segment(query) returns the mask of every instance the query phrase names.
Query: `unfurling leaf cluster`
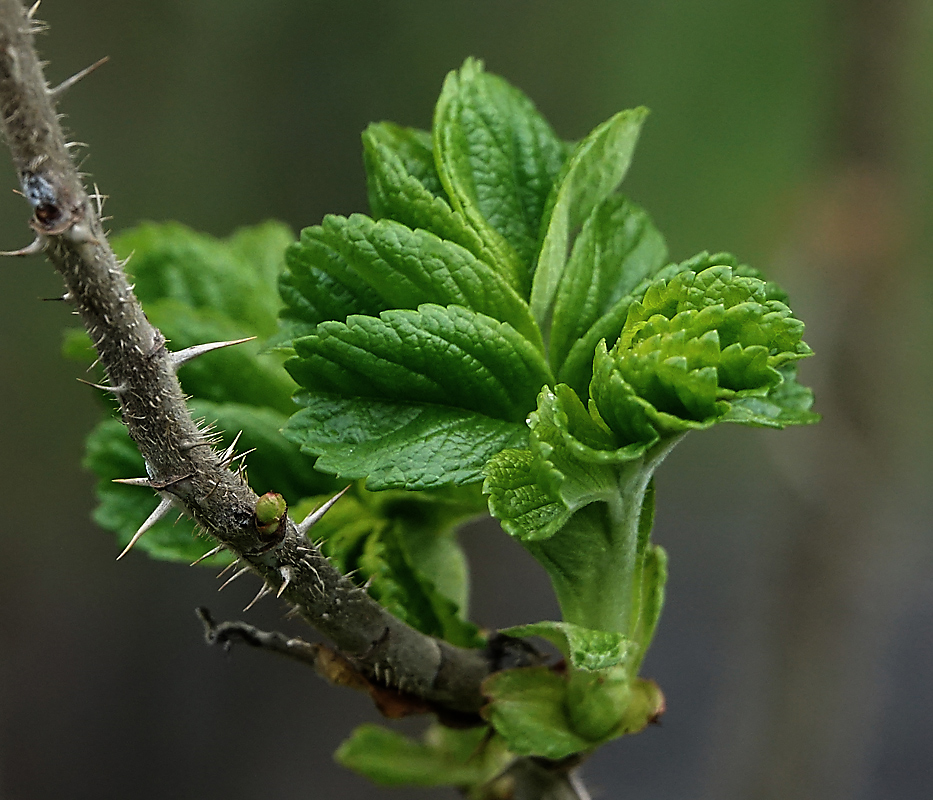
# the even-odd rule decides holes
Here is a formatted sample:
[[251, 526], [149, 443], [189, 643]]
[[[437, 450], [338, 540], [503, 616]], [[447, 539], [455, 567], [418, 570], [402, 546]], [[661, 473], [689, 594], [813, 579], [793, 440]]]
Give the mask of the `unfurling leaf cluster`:
[[[220, 243], [175, 226], [145, 227], [124, 237], [141, 298], [173, 344], [256, 335], [266, 348], [209, 356], [180, 376], [196, 410], [258, 452], [249, 459], [250, 477], [258, 490], [279, 492], [293, 508], [311, 504], [343, 482], [360, 482], [318, 525], [325, 552], [338, 567], [357, 576], [383, 605], [420, 630], [462, 645], [479, 645], [483, 638], [465, 618], [468, 576], [453, 528], [486, 507], [549, 571], [564, 620], [531, 624], [507, 633], [549, 639], [564, 655], [562, 668], [537, 667], [500, 672], [487, 680], [485, 718], [493, 735], [432, 733], [420, 744], [367, 727], [340, 749], [341, 761], [384, 783], [451, 783], [469, 788], [492, 777], [511, 754], [561, 759], [645, 726], [664, 709], [660, 689], [637, 675], [662, 609], [668, 559], [652, 539], [654, 471], [682, 435], [723, 422], [778, 428], [813, 422], [812, 394], [796, 382], [796, 362], [811, 354], [781, 289], [729, 254], [709, 252], [672, 264], [663, 238], [644, 209], [620, 193], [647, 111], [641, 108], [619, 112], [575, 144], [562, 141], [523, 93], [470, 59], [445, 80], [429, 132], [385, 122], [370, 125], [362, 136], [371, 215], [329, 216], [293, 241], [279, 226], [264, 226]], [[133, 458], [114, 423], [107, 422], [92, 436], [88, 461], [103, 478], [123, 476]], [[138, 514], [125, 488], [102, 483], [98, 520], [127, 538]], [[152, 538], [154, 554], [175, 557], [192, 554], [177, 531]], [[278, 330], [273, 281], [284, 249]]]

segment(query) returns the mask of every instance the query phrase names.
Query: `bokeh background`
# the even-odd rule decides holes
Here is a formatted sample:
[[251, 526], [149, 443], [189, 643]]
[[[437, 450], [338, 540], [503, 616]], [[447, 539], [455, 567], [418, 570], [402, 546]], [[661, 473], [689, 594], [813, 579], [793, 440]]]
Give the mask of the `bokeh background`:
[[[678, 260], [702, 249], [730, 249], [784, 283], [819, 355], [801, 368], [825, 418], [818, 427], [781, 433], [734, 428], [692, 435], [660, 472], [657, 538], [671, 553], [668, 605], [644, 671], [663, 686], [670, 706], [662, 725], [604, 748], [583, 769], [595, 798], [746, 800], [788, 798], [911, 800], [933, 794], [933, 545], [930, 489], [933, 197], [933, 4], [922, 0], [574, 0], [451, 1], [179, 0], [146, 3], [46, 0], [40, 13], [52, 28], [40, 41], [53, 83], [107, 54], [112, 62], [66, 97], [67, 126], [85, 143], [85, 168], [101, 186], [115, 231], [147, 219], [175, 219], [216, 235], [274, 216], [299, 229], [328, 213], [366, 210], [359, 132], [379, 118], [427, 128], [444, 74], [472, 54], [525, 90], [565, 138], [577, 138], [620, 108], [643, 103], [653, 109], [624, 189], [652, 212]], [[61, 293], [59, 281], [43, 258], [0, 262], [0, 751], [0, 799], [129, 798], [453, 798], [454, 792], [376, 789], [332, 763], [330, 753], [356, 723], [376, 717], [364, 698], [326, 686], [301, 666], [242, 648], [226, 655], [204, 646], [193, 608], [207, 603], [218, 617], [236, 617], [257, 588], [246, 578], [218, 596], [213, 571], [149, 561], [139, 553], [115, 564], [116, 544], [89, 521], [93, 480], [81, 467], [82, 440], [98, 413], [92, 391], [76, 382], [81, 369], [57, 355], [68, 309], [38, 300]], [[555, 615], [543, 572], [491, 525], [474, 525], [461, 534], [475, 564], [473, 617], [498, 627]], [[0, 163], [0, 249], [26, 245], [28, 213], [7, 160]], [[268, 599], [245, 616], [256, 624], [302, 632]]]

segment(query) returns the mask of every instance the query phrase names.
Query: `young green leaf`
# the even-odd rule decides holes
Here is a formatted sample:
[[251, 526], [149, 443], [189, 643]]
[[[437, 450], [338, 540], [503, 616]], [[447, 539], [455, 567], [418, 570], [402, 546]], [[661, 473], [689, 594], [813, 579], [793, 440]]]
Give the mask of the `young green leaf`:
[[505, 741], [509, 749], [517, 755], [539, 757], [557, 760], [592, 749], [594, 743], [573, 730], [567, 711], [567, 680], [545, 667], [533, 667], [496, 672], [483, 683], [483, 692], [490, 701], [481, 712]]
[[334, 756], [341, 765], [360, 773], [376, 783], [386, 786], [416, 785], [421, 786], [455, 786], [465, 788], [478, 786], [491, 780], [505, 768], [512, 757], [498, 737], [490, 737], [488, 729], [483, 726], [459, 730], [435, 724], [427, 730], [421, 742], [415, 742], [400, 734], [376, 725], [366, 724], [357, 728], [351, 737], [342, 744]]
[[497, 265], [518, 290], [527, 290], [531, 265], [538, 248], [539, 231], [546, 200], [565, 159], [564, 145], [526, 96], [497, 76], [484, 72], [481, 62], [468, 59], [459, 71], [448, 74], [436, 107], [433, 128], [434, 151], [439, 175], [454, 208], [464, 216], [496, 258]]
[[550, 362], [559, 369], [571, 348], [599, 318], [646, 279], [652, 277], [665, 263], [667, 249], [663, 239], [645, 212], [622, 195], [610, 195], [590, 214], [574, 243], [555, 298], [549, 348]]
[[547, 330], [555, 295], [567, 262], [572, 234], [618, 186], [628, 171], [636, 142], [647, 111], [642, 107], [618, 113], [593, 131], [580, 143], [564, 168], [545, 216], [547, 224], [535, 269], [531, 292], [531, 310], [540, 327]]
[[500, 632], [510, 636], [521, 637], [538, 636], [554, 644], [572, 667], [587, 671], [601, 670], [620, 665], [626, 666], [635, 655], [636, 647], [620, 633], [594, 630], [564, 622], [544, 621], [505, 629]]

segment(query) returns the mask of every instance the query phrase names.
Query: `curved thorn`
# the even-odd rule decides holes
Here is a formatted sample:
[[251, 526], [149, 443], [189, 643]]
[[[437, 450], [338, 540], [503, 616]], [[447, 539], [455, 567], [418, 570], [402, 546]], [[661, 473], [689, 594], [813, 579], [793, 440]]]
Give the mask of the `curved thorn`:
[[157, 507], [141, 526], [121, 553], [118, 555], [116, 560], [122, 559], [132, 548], [141, 537], [145, 533], [168, 513], [172, 506], [173, 502], [170, 498], [163, 498]]
[[291, 581], [291, 570], [287, 567], [284, 566], [280, 568], [280, 573], [283, 577], [283, 581], [276, 594], [276, 598], [281, 598], [282, 595]]
[[112, 482], [133, 486], [139, 486], [149, 488], [154, 488], [150, 478], [146, 477], [140, 477], [142, 478], [113, 479]]
[[109, 60], [109, 56], [105, 56], [94, 63], [63, 81], [53, 88], [47, 90], [50, 98], [54, 101], [58, 100], [65, 92], [81, 80], [89, 75]]
[[220, 591], [233, 581], [247, 572], [252, 568], [250, 566], [246, 566], [241, 569], [235, 573], [222, 585], [217, 589]]
[[221, 544], [207, 552], [203, 555], [190, 564], [189, 566], [194, 566], [211, 557], [218, 554], [220, 552], [225, 548], [225, 544]]
[[0, 251], [0, 256], [22, 256], [37, 255], [44, 251], [46, 245], [42, 238], [37, 235], [33, 242], [26, 246], [20, 249], [11, 251]]
[[264, 583], [259, 592], [247, 606], [243, 610], [244, 612], [249, 610], [253, 605], [261, 599], [268, 594], [272, 592], [272, 589], [265, 584]]
[[241, 559], [237, 558], [232, 562], [222, 569], [220, 573], [216, 576], [218, 580], [225, 574], [233, 568], [239, 563]]
[[350, 484], [324, 503], [317, 509], [306, 517], [303, 521], [296, 526], [300, 535], [306, 535], [307, 531], [324, 516], [324, 514], [350, 489]]
[[119, 395], [126, 391], [126, 387], [122, 385], [116, 386], [117, 387], [93, 383], [77, 377], [78, 381], [93, 388]]
[[251, 341], [255, 340], [257, 337], [253, 336], [234, 340], [209, 343], [197, 345], [173, 352], [169, 354], [173, 367], [177, 368], [186, 363], [208, 352], [218, 349]]

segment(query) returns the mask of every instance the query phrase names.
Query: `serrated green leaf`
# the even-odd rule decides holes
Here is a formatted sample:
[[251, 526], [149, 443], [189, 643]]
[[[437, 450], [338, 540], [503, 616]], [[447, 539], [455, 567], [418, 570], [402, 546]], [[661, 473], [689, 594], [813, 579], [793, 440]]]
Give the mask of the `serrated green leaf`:
[[434, 152], [439, 175], [454, 208], [464, 216], [496, 257], [497, 265], [517, 289], [524, 290], [528, 285], [530, 265], [537, 250], [542, 215], [547, 198], [565, 159], [563, 144], [526, 96], [497, 76], [484, 72], [480, 62], [468, 58], [460, 70], [447, 75], [435, 112], [433, 130]]
[[611, 195], [596, 207], [586, 220], [574, 243], [556, 294], [549, 347], [550, 361], [559, 370], [571, 348], [606, 312], [664, 265], [667, 255], [667, 249], [663, 239], [643, 210], [621, 195]]
[[474, 411], [489, 417], [509, 421], [523, 421], [541, 386], [553, 380], [540, 352], [509, 325], [457, 306], [442, 307], [425, 303], [417, 311], [399, 310], [385, 311], [378, 317], [350, 316], [346, 323], [328, 322], [319, 325], [315, 334], [295, 341], [296, 357], [286, 362], [286, 368], [300, 385], [310, 390], [352, 397], [366, 397], [389, 402], [429, 403]]
[[398, 188], [387, 186], [378, 179], [385, 174], [382, 163], [388, 154], [399, 161], [403, 173], [414, 179], [432, 195], [438, 198], [447, 198], [435, 166], [432, 137], [429, 131], [402, 126], [389, 122], [371, 123], [362, 135], [365, 163], [369, 180], [370, 203], [374, 216], [378, 218], [386, 217], [395, 219], [391, 211], [394, 206], [393, 192], [384, 190]]
[[377, 294], [386, 308], [415, 309], [421, 304], [458, 305], [508, 323], [539, 349], [543, 349], [540, 332], [532, 319], [527, 305], [494, 269], [457, 244], [443, 240], [426, 230], [414, 230], [391, 220], [374, 221], [368, 217], [358, 214], [348, 217], [327, 216], [316, 236], [338, 251], [362, 283]]
[[[451, 208], [437, 175], [432, 152], [424, 153], [416, 150], [421, 131], [413, 131], [407, 138], [404, 133], [412, 129], [401, 129], [388, 123], [369, 126], [363, 135], [364, 157], [371, 210], [375, 218], [388, 218], [401, 223], [412, 229], [423, 229], [463, 247], [479, 259], [491, 265], [496, 264], [496, 255], [487, 248], [482, 239], [461, 214]], [[425, 160], [430, 157], [430, 166]]]
[[493, 419], [472, 411], [425, 404], [387, 402], [314, 393], [299, 395], [297, 400], [305, 407], [289, 420], [283, 433], [308, 453], [319, 457], [315, 468], [349, 479], [366, 478], [368, 488], [375, 490], [398, 488], [418, 490], [453, 484], [460, 485], [480, 481], [485, 462], [501, 449], [524, 445], [529, 431], [523, 423]]
[[288, 337], [278, 336], [279, 341], [290, 346], [291, 340], [314, 332], [318, 324], [327, 320], [342, 320], [352, 314], [376, 314], [389, 307], [383, 298], [360, 279], [328, 237], [323, 236], [320, 226], [303, 229], [298, 243], [290, 245], [285, 252], [286, 269], [279, 281], [279, 291], [285, 304], [281, 315]]
[[400, 786], [404, 785], [473, 787], [489, 781], [505, 768], [511, 757], [498, 737], [490, 737], [488, 729], [482, 726], [463, 730], [456, 730], [436, 724], [429, 728], [421, 742], [415, 742], [397, 733], [376, 725], [366, 724], [357, 728], [351, 737], [342, 744], [334, 756], [340, 764], [361, 774], [382, 786]]
[[542, 329], [547, 329], [555, 295], [567, 262], [572, 234], [619, 185], [628, 170], [641, 126], [648, 111], [643, 107], [618, 113], [592, 131], [579, 145], [564, 167], [546, 213], [547, 225], [535, 269], [531, 292], [531, 308], [533, 316]]
[[620, 633], [594, 630], [565, 622], [544, 621], [505, 629], [501, 633], [518, 637], [538, 636], [545, 639], [555, 645], [574, 668], [591, 671], [627, 664], [634, 657], [637, 647]]

